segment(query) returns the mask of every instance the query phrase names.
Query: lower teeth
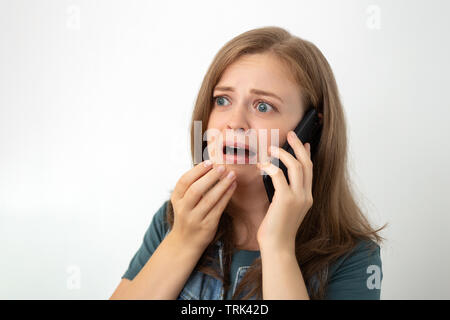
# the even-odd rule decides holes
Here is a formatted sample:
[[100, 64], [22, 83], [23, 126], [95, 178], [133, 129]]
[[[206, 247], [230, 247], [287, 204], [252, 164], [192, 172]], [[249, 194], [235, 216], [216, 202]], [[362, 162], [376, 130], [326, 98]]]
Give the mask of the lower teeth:
[[245, 154], [230, 152], [226, 152], [227, 155], [234, 156], [243, 156], [248, 157], [248, 155], [244, 153]]
[[247, 158], [249, 158], [253, 156], [247, 151], [241, 152], [243, 151], [236, 152], [234, 148], [234, 150], [227, 148], [226, 147], [225, 153], [226, 155], [233, 156], [239, 156]]

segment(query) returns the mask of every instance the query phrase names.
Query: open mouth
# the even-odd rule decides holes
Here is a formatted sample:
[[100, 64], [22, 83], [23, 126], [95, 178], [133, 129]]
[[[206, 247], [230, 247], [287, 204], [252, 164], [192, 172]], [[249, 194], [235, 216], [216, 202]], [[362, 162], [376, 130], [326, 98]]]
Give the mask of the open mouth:
[[246, 163], [247, 163], [256, 156], [256, 153], [246, 148], [242, 148], [233, 146], [224, 146], [223, 149], [223, 153], [225, 157], [229, 158], [234, 162], [235, 162], [239, 159], [240, 159], [244, 158], [245, 162]]

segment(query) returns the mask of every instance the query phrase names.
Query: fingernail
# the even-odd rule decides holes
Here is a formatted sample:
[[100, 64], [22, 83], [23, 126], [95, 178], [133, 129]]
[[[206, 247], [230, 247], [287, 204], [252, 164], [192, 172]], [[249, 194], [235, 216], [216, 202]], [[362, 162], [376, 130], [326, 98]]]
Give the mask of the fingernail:
[[211, 165], [212, 163], [212, 161], [210, 160], [206, 160], [204, 163], [204, 167], [207, 167]]
[[234, 171], [232, 171], [228, 173], [227, 177], [228, 179], [232, 179], [235, 175]]
[[225, 167], [221, 165], [221, 167], [220, 165], [217, 170], [219, 173], [223, 173], [221, 172], [225, 171]]
[[270, 155], [277, 155], [278, 153], [278, 147], [272, 146], [270, 146]]
[[256, 165], [258, 165], [258, 168], [262, 169], [264, 167], [268, 165], [268, 162], [260, 162]]
[[290, 131], [288, 134], [288, 136], [292, 139], [294, 139], [296, 135], [293, 131]]

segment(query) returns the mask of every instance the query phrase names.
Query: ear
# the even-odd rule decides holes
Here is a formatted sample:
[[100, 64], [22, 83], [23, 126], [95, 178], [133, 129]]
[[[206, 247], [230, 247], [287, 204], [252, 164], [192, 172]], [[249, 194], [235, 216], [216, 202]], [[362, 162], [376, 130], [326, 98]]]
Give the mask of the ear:
[[319, 121], [321, 125], [323, 122], [323, 113], [319, 113], [317, 114], [320, 120], [321, 121]]

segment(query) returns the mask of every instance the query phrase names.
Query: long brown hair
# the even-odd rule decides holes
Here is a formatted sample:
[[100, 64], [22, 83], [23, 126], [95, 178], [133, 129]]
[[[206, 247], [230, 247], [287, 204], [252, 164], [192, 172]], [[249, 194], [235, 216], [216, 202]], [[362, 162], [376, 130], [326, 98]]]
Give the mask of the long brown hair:
[[[194, 121], [202, 121], [202, 136], [207, 127], [211, 111], [213, 90], [227, 66], [246, 54], [261, 53], [273, 54], [289, 67], [302, 93], [303, 102], [307, 109], [312, 107], [322, 114], [322, 130], [317, 150], [313, 157], [313, 184], [312, 189], [313, 205], [301, 224], [297, 233], [295, 247], [297, 259], [311, 299], [321, 299], [325, 295], [327, 283], [327, 271], [330, 264], [353, 249], [360, 240], [372, 240], [372, 243], [380, 244], [384, 239], [378, 234], [386, 225], [376, 230], [372, 228], [354, 198], [347, 168], [347, 139], [345, 117], [340, 99], [336, 82], [330, 66], [321, 52], [313, 43], [292, 35], [284, 29], [276, 26], [270, 26], [255, 29], [242, 33], [225, 44], [215, 56], [204, 78], [197, 97], [191, 120], [191, 155], [194, 166]], [[221, 217], [215, 237], [198, 262], [195, 269], [222, 280], [225, 292], [230, 289], [230, 268], [234, 245], [233, 241], [234, 237], [231, 217], [225, 209]], [[253, 297], [262, 300], [262, 266], [260, 257], [255, 260], [242, 279], [231, 299], [237, 299], [241, 293], [246, 292], [242, 299]], [[207, 264], [215, 244], [220, 239], [224, 246], [224, 274]], [[169, 200], [166, 214], [169, 225], [173, 227], [174, 215], [172, 204]]]

